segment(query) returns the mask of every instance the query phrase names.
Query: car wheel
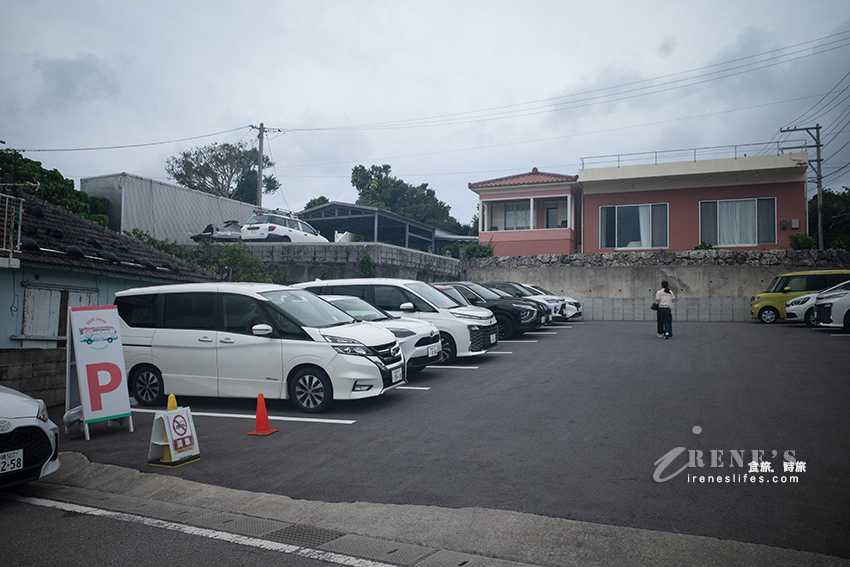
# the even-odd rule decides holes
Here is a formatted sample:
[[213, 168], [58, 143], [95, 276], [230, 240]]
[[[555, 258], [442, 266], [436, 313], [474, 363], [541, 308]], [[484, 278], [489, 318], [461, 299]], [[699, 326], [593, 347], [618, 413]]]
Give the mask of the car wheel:
[[498, 340], [508, 340], [514, 337], [515, 331], [515, 326], [511, 318], [505, 315], [500, 315], [496, 317], [498, 329]]
[[441, 333], [441, 354], [439, 364], [448, 364], [452, 362], [456, 359], [457, 352], [455, 343], [452, 337], [447, 333]]
[[760, 322], [768, 324], [776, 322], [779, 318], [779, 313], [775, 308], [771, 307], [765, 307], [759, 312], [758, 317]]
[[163, 378], [159, 370], [152, 366], [143, 366], [134, 370], [130, 379], [130, 388], [133, 395], [137, 401], [141, 406], [157, 406], [162, 405], [165, 401], [165, 391]]
[[813, 308], [809, 308], [806, 312], [804, 316], [804, 321], [807, 327], [817, 327], [817, 320]]
[[293, 375], [289, 382], [290, 397], [298, 410], [309, 413], [318, 413], [328, 410], [333, 402], [333, 389], [330, 379], [324, 371], [316, 367], [308, 367], [300, 370]]

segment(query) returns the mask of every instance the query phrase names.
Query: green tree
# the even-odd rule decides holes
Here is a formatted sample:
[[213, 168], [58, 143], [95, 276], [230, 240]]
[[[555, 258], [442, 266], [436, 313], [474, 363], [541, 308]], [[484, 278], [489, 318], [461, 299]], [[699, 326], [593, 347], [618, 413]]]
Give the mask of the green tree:
[[[256, 203], [257, 166], [258, 152], [257, 148], [249, 148], [247, 142], [240, 142], [236, 144], [222, 143], [215, 143], [185, 151], [168, 159], [165, 169], [171, 179], [186, 187], [224, 197], [237, 199], [251, 203]], [[264, 176], [263, 192], [267, 194], [273, 193], [281, 186], [273, 176]], [[264, 170], [275, 164], [264, 154], [263, 161]]]
[[[826, 188], [822, 193], [823, 201], [822, 214], [823, 224], [824, 248], [846, 249], [850, 250], [850, 188], [844, 186], [842, 191], [838, 192]], [[809, 234], [816, 238], [818, 234], [817, 213], [817, 195], [808, 202], [809, 226]]]
[[59, 207], [104, 226], [108, 225], [107, 209], [108, 205], [108, 199], [101, 197], [93, 197], [83, 192], [75, 190], [73, 180], [65, 179], [57, 169], [49, 170], [45, 169], [40, 162], [26, 158], [14, 151], [1, 151], [0, 156], [0, 178], [9, 183], [16, 182], [22, 190]]
[[352, 169], [351, 182], [359, 194], [356, 204], [383, 209], [455, 234], [467, 235], [469, 229], [468, 225], [463, 225], [450, 215], [450, 207], [436, 197], [435, 191], [428, 187], [427, 183], [417, 186], [413, 186], [391, 175], [391, 165], [378, 166], [373, 164], [368, 170], [361, 164]]
[[304, 210], [310, 209], [321, 205], [329, 203], [328, 198], [324, 196], [320, 196], [309, 200], [305, 206], [304, 205]]
[[374, 263], [369, 253], [363, 252], [358, 260], [357, 269], [358, 278], [372, 278], [376, 277], [377, 273]]

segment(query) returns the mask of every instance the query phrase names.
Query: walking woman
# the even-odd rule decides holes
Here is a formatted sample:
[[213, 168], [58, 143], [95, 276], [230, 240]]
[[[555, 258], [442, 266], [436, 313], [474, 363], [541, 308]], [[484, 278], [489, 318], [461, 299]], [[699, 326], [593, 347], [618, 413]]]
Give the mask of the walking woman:
[[657, 312], [657, 337], [668, 339], [672, 338], [672, 306], [676, 299], [672, 291], [670, 290], [668, 281], [665, 280], [661, 282], [662, 288], [656, 294], [655, 300], [658, 305]]

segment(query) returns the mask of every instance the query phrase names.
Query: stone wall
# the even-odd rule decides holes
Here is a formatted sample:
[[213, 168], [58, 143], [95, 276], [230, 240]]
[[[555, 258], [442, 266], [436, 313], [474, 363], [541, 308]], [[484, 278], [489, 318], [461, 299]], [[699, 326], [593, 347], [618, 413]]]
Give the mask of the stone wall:
[[699, 250], [700, 251], [545, 255], [522, 257], [496, 257], [465, 260], [464, 266], [467, 279], [474, 281], [518, 281], [540, 285], [553, 292], [570, 296], [582, 302], [585, 320], [654, 320], [655, 314], [648, 309], [662, 280], [668, 280], [677, 298], [673, 317], [680, 321], [742, 321], [750, 319], [749, 305], [751, 296], [765, 289], [775, 275], [794, 271], [816, 269], [850, 269], [850, 253], [842, 250], [812, 251], [775, 250], [761, 251]]
[[[11, 349], [0, 349], [0, 385], [8, 387], [25, 393], [33, 397], [43, 399], [48, 406], [63, 405], [65, 400], [66, 380], [66, 350], [62, 348], [13, 348]], [[54, 421], [62, 416], [52, 415]]]
[[457, 280], [461, 273], [460, 260], [382, 243], [350, 243], [304, 244], [287, 243], [283, 244], [247, 244], [249, 251], [263, 260], [273, 274], [279, 267], [285, 271], [285, 282], [289, 284], [313, 280], [326, 273], [324, 279], [332, 279], [357, 277], [357, 262], [364, 252], [372, 258], [378, 277], [415, 279], [423, 281]]

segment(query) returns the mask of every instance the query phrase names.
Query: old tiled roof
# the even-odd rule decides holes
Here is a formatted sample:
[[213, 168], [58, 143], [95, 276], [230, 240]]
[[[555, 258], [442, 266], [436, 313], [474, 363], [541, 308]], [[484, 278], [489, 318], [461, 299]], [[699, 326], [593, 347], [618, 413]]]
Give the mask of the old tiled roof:
[[21, 230], [22, 243], [20, 252], [15, 252], [14, 257], [20, 260], [22, 265], [42, 265], [62, 269], [80, 270], [169, 282], [206, 282], [220, 279], [216, 274], [87, 220], [68, 211], [27, 194], [21, 194], [25, 200]]
[[578, 176], [573, 176], [560, 174], [541, 172], [535, 167], [531, 172], [478, 182], [468, 184], [469, 189], [487, 188], [494, 187], [508, 187], [524, 185], [530, 185], [554, 183], [575, 182], [578, 180]]

